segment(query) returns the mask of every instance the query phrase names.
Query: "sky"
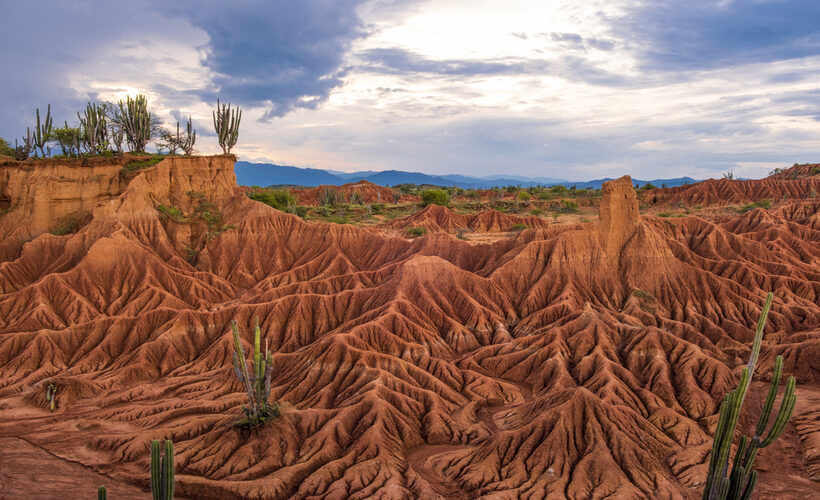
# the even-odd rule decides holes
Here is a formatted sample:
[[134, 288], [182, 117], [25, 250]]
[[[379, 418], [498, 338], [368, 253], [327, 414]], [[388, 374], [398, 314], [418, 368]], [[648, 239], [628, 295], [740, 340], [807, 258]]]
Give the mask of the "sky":
[[630, 174], [637, 178], [718, 177], [731, 170], [736, 177], [760, 178], [773, 168], [820, 160], [820, 3], [815, 0], [575, 0], [428, 0], [175, 1], [141, 0], [122, 2], [75, 0], [29, 2], [0, 0], [0, 136], [12, 141], [34, 123], [34, 110], [51, 104], [56, 124], [77, 124], [76, 112], [90, 100], [115, 101], [129, 95], [146, 94], [155, 113], [170, 125], [193, 116], [200, 153], [218, 152], [210, 113], [218, 98], [244, 108], [237, 153], [242, 160], [348, 171], [396, 169], [434, 174], [511, 175], [582, 180]]

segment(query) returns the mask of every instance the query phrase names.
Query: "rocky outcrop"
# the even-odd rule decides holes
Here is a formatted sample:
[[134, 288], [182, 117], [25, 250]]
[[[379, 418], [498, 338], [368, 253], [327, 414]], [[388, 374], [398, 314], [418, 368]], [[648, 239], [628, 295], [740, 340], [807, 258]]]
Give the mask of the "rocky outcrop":
[[600, 220], [600, 233], [601, 245], [604, 252], [611, 261], [617, 262], [621, 251], [625, 245], [634, 234], [639, 224], [639, 213], [637, 197], [630, 177], [628, 175], [612, 181], [604, 182], [602, 188], [602, 199], [599, 210]]

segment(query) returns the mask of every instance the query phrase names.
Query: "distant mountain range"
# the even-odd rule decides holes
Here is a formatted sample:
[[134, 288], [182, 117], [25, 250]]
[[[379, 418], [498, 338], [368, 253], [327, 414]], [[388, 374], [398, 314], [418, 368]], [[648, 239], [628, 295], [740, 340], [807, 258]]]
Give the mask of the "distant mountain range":
[[[532, 178], [517, 176], [502, 176], [474, 177], [455, 174], [438, 176], [421, 173], [392, 170], [380, 171], [365, 171], [350, 173], [335, 171], [260, 163], [237, 161], [235, 165], [237, 180], [240, 185], [251, 186], [291, 185], [315, 187], [321, 185], [338, 185], [365, 180], [383, 186], [393, 186], [406, 183], [445, 186], [455, 186], [465, 189], [487, 189], [500, 186], [517, 185], [523, 187], [561, 185], [571, 187], [597, 189], [601, 187], [602, 183], [611, 179], [607, 178], [585, 181], [569, 181], [562, 179], [543, 177]], [[664, 185], [670, 187], [699, 182], [689, 177], [682, 178], [643, 180], [633, 179], [634, 183], [641, 186], [648, 183], [658, 186]]]

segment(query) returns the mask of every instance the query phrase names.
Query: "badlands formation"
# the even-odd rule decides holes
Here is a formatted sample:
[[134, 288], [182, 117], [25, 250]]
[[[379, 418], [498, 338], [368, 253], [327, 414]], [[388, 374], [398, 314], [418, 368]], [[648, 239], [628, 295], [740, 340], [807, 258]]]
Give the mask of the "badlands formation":
[[[470, 498], [501, 499], [700, 498], [720, 400], [737, 382], [766, 292], [775, 293], [758, 371], [742, 421], [745, 426], [756, 419], [775, 355], [785, 356], [784, 374], [797, 376], [797, 407], [784, 436], [760, 453], [758, 498], [820, 498], [820, 206], [818, 177], [772, 178], [759, 181], [712, 181], [644, 194], [648, 203], [716, 204], [770, 197], [775, 205], [732, 216], [662, 218], [641, 214], [629, 177], [605, 184], [598, 222], [559, 225], [534, 217], [526, 229], [489, 244], [470, 244], [449, 233], [454, 227], [503, 231], [517, 222], [504, 214], [457, 215], [440, 206], [426, 209], [404, 224], [429, 228], [427, 236], [410, 240], [390, 230], [305, 221], [247, 198], [236, 184], [231, 156], [166, 159], [129, 179], [120, 175], [123, 159], [59, 160], [0, 164], [0, 498], [91, 498], [99, 485], [107, 485], [112, 499], [147, 497], [150, 440], [171, 439], [175, 442], [177, 491], [181, 498], [224, 499]], [[249, 436], [233, 429], [245, 396], [231, 368], [230, 320], [237, 320], [247, 343], [256, 317], [273, 353], [272, 397], [282, 402], [282, 418]], [[48, 382], [58, 385], [57, 410], [50, 412], [44, 395]]]

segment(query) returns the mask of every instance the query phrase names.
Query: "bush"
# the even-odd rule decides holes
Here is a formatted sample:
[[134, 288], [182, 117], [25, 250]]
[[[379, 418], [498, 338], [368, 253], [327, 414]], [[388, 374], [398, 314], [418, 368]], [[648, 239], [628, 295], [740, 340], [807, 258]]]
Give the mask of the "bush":
[[183, 213], [179, 208], [172, 206], [167, 206], [163, 204], [159, 204], [156, 208], [162, 218], [170, 219], [178, 223], [186, 223], [190, 221], [185, 217]]
[[744, 205], [739, 208], [740, 213], [746, 213], [757, 208], [769, 209], [771, 206], [771, 201], [764, 199], [765, 200], [760, 200]]
[[565, 194], [569, 191], [568, 190], [565, 186], [561, 185], [553, 185], [549, 190], [551, 193], [561, 195]]
[[155, 165], [164, 159], [164, 155], [150, 155], [144, 160], [138, 160], [127, 162], [120, 172], [126, 177], [133, 177], [140, 170], [151, 167]]
[[9, 145], [5, 139], [0, 138], [0, 156], [7, 156], [15, 159], [15, 150]]
[[530, 211], [531, 214], [535, 216], [539, 216], [543, 214], [544, 212], [542, 209], [538, 208], [532, 208]]
[[423, 236], [427, 232], [426, 228], [422, 227], [415, 227], [407, 229], [407, 232], [408, 236], [413, 237], [418, 237]]
[[424, 207], [432, 204], [447, 207], [449, 203], [449, 197], [448, 193], [444, 190], [440, 189], [429, 189], [422, 192], [421, 197]]
[[519, 200], [526, 203], [530, 201], [531, 197], [530, 193], [526, 191], [520, 191], [518, 195], [518, 200]]
[[275, 189], [253, 192], [248, 195], [251, 199], [264, 203], [280, 211], [295, 211], [295, 207], [297, 202], [296, 198], [290, 190], [282, 188], [284, 189]]
[[513, 225], [511, 229], [511, 231], [521, 231], [528, 228], [529, 227], [525, 224], [521, 223], [516, 223], [518, 224]]
[[645, 183], [640, 189], [641, 190], [646, 190], [655, 189], [658, 187], [653, 184], [649, 182]]

